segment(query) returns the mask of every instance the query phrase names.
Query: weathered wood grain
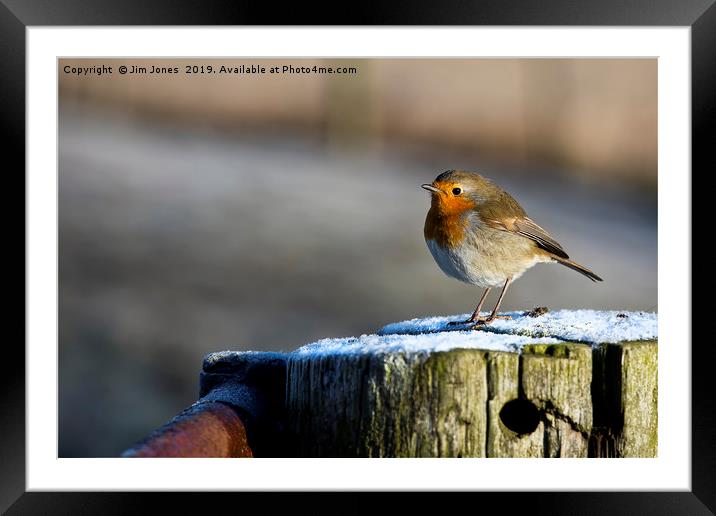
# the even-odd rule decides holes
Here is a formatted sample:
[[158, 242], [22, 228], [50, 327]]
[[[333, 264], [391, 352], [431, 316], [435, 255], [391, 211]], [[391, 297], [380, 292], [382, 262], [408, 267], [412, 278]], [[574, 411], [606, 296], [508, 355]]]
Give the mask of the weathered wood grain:
[[288, 355], [286, 402], [288, 426], [300, 456], [321, 457], [585, 457], [590, 456], [651, 457], [657, 454], [657, 342], [608, 344], [597, 347], [574, 343], [527, 345], [518, 353], [464, 349], [427, 353], [340, 354]]
[[587, 457], [589, 436], [592, 426], [592, 400], [591, 393], [592, 371], [592, 347], [584, 344], [541, 344], [524, 346], [521, 358], [522, 367], [521, 382], [523, 396], [536, 405], [542, 415], [546, 432], [543, 454], [547, 457]]
[[595, 349], [593, 362], [595, 371], [593, 385], [594, 413], [594, 430], [591, 437], [590, 454], [594, 456], [607, 457], [657, 457], [658, 447], [658, 345], [656, 341], [642, 341], [619, 344], [606, 344]]

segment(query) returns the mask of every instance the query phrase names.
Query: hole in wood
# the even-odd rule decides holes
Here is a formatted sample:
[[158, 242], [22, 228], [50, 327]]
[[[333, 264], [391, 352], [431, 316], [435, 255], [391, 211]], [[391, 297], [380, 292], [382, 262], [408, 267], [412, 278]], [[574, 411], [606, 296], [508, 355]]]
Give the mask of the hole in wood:
[[505, 404], [500, 411], [499, 416], [505, 427], [519, 435], [523, 435], [530, 434], [537, 429], [540, 420], [539, 411], [535, 405], [529, 401], [524, 399], [513, 399]]

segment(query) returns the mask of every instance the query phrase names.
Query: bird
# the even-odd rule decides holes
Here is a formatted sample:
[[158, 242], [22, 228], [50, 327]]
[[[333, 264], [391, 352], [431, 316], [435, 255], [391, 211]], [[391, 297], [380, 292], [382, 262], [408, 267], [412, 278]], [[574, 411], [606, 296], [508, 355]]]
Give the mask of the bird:
[[[464, 321], [451, 321], [450, 325], [471, 325], [476, 326], [488, 324], [498, 318], [510, 318], [497, 314], [509, 285], [537, 263], [558, 263], [578, 272], [595, 282], [603, 280], [591, 270], [571, 260], [563, 248], [550, 234], [531, 219], [519, 203], [508, 193], [490, 180], [475, 172], [460, 170], [448, 170], [438, 175], [432, 183], [420, 185], [431, 194], [430, 208], [425, 219], [424, 235], [427, 246], [439, 267], [447, 276], [485, 289], [471, 317]], [[480, 312], [490, 290], [497, 287], [503, 287], [490, 316], [482, 317]]]

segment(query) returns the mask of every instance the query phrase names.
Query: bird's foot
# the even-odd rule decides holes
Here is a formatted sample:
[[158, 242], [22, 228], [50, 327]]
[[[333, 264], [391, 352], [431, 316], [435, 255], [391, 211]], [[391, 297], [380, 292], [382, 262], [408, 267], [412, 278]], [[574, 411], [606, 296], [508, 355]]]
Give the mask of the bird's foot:
[[472, 323], [474, 327], [490, 324], [492, 322], [496, 319], [512, 319], [512, 317], [508, 315], [493, 315], [485, 317], [481, 317]]
[[447, 326], [466, 326], [475, 327], [480, 326], [491, 323], [494, 319], [512, 319], [512, 317], [508, 315], [496, 315], [494, 316], [480, 317], [474, 320], [470, 319], [462, 321], [451, 321], [447, 323]]

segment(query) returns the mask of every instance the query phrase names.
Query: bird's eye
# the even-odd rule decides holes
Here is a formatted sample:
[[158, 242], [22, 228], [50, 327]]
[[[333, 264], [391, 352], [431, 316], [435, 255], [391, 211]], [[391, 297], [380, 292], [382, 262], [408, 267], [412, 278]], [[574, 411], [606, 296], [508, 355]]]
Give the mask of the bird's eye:
[[457, 196], [458, 194], [459, 196], [462, 192], [461, 188], [460, 188], [457, 187], [452, 189], [452, 193]]

